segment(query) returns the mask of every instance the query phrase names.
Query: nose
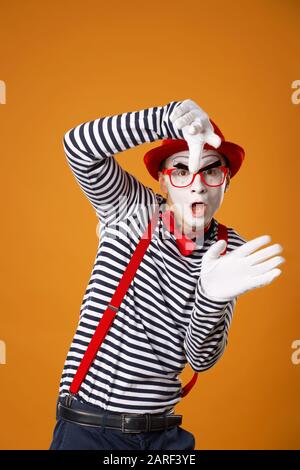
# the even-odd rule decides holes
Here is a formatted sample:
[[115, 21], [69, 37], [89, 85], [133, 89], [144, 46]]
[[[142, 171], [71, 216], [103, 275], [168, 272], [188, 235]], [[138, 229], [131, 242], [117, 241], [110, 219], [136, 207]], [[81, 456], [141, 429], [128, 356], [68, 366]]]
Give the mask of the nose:
[[199, 173], [198, 172], [195, 176], [194, 180], [191, 186], [191, 187], [192, 192], [203, 193], [201, 192], [206, 192], [206, 186], [203, 182]]

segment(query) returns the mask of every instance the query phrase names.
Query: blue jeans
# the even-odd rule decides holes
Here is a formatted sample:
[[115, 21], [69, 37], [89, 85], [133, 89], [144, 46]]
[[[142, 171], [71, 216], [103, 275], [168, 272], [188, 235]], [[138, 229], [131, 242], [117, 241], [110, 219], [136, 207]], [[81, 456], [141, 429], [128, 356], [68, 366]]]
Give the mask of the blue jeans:
[[[109, 429], [104, 427], [92, 427], [66, 421], [56, 415], [56, 423], [51, 444], [49, 450], [194, 450], [195, 440], [193, 434], [185, 430], [179, 426], [176, 426], [167, 430], [126, 434], [121, 431]], [[72, 403], [72, 408], [89, 411], [95, 411], [95, 406], [81, 402], [77, 400]]]

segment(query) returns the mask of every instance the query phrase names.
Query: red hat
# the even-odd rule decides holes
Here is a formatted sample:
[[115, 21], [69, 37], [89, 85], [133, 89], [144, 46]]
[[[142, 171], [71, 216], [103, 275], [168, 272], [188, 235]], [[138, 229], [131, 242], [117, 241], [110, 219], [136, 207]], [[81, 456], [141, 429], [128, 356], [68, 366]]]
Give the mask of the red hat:
[[[161, 145], [150, 150], [144, 155], [144, 162], [149, 172], [154, 179], [158, 180], [158, 173], [161, 162], [166, 158], [178, 152], [185, 150], [189, 150], [187, 141], [183, 139], [163, 139]], [[238, 145], [228, 141], [225, 141], [225, 137], [220, 130], [212, 120], [210, 120], [216, 134], [221, 138], [221, 145], [216, 149], [208, 144], [204, 144], [204, 149], [208, 149], [215, 150], [227, 157], [232, 178], [237, 173], [244, 159], [245, 153], [243, 148]]]

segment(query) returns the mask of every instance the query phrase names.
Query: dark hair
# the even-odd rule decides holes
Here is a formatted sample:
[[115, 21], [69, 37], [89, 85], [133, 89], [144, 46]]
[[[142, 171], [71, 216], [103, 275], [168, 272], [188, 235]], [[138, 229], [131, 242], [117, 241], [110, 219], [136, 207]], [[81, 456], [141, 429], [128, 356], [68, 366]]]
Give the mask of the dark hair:
[[[229, 169], [229, 173], [230, 171], [230, 167], [228, 158], [223, 154], [219, 154], [225, 159], [225, 164]], [[162, 171], [162, 170], [165, 166], [165, 159], [163, 159], [160, 164], [159, 166], [159, 170], [157, 171]]]
[[230, 168], [229, 161], [227, 157], [223, 154], [220, 155], [224, 158], [225, 162], [225, 165], [229, 168]]
[[231, 176], [231, 173], [229, 161], [227, 157], [223, 154], [220, 155], [224, 158], [225, 162], [225, 166], [228, 167], [229, 170], [228, 175]]
[[157, 171], [162, 171], [164, 168], [165, 159], [163, 159], [160, 164], [159, 166], [159, 170]]

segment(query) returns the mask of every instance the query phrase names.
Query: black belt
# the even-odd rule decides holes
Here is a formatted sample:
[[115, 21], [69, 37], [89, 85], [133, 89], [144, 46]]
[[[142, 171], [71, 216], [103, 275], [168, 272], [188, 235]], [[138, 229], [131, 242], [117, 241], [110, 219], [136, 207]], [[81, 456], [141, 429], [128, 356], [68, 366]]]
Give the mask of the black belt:
[[182, 424], [182, 415], [166, 414], [141, 414], [127, 413], [113, 414], [93, 412], [73, 409], [59, 402], [57, 410], [60, 417], [64, 420], [88, 426], [100, 427], [104, 427], [109, 429], [120, 430], [124, 433], [137, 433], [155, 431], [165, 430]]

